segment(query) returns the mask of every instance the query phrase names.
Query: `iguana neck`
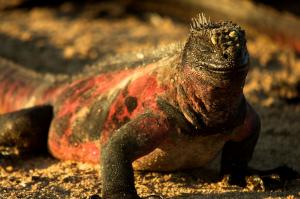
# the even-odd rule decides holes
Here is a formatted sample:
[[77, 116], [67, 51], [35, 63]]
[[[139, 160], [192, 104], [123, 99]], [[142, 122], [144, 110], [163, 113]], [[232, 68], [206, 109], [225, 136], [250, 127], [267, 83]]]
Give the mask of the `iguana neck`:
[[223, 79], [213, 78], [207, 75], [206, 72], [201, 73], [193, 71], [189, 68], [184, 68], [181, 76], [179, 76], [177, 86], [177, 101], [180, 108], [186, 119], [198, 128], [203, 128], [203, 126], [210, 128], [216, 128], [230, 122], [237, 120], [241, 107], [244, 102], [243, 88], [244, 82], [244, 76], [232, 79]]

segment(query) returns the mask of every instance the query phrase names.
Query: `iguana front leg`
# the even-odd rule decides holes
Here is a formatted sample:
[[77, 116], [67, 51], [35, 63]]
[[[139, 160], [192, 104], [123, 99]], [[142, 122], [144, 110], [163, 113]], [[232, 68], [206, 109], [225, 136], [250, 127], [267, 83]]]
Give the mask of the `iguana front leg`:
[[[253, 175], [258, 176], [261, 178], [264, 184], [264, 188], [268, 189], [272, 189], [276, 187], [275, 189], [284, 188], [277, 184], [282, 184], [283, 185], [286, 180], [290, 180], [295, 179], [299, 177], [298, 173], [292, 169], [286, 166], [277, 167], [277, 168], [269, 170], [259, 170], [248, 167], [248, 164], [251, 159], [256, 144], [259, 136], [260, 130], [260, 119], [258, 115], [248, 103], [247, 108], [247, 115], [243, 125], [236, 129], [237, 136], [233, 138], [233, 140], [229, 141], [225, 144], [222, 152], [221, 169], [221, 175], [229, 175], [229, 183], [241, 186], [246, 186], [246, 181], [245, 177]], [[272, 175], [277, 175], [280, 177], [279, 181], [272, 178]]]
[[[134, 177], [132, 163], [134, 160], [150, 152], [157, 147], [160, 142], [166, 137], [168, 127], [168, 123], [160, 116], [149, 113], [140, 116], [118, 129], [101, 149], [101, 158], [103, 186], [102, 193], [104, 199], [139, 199], [134, 184]], [[151, 198], [161, 198], [152, 196], [151, 196]]]
[[249, 175], [248, 170], [248, 164], [251, 159], [259, 136], [260, 130], [260, 119], [256, 112], [249, 105], [247, 108], [247, 113], [246, 118], [243, 125], [236, 130], [237, 136], [233, 138], [233, 140], [226, 142], [224, 146], [222, 151], [221, 170], [221, 175], [225, 175], [227, 174], [230, 176], [229, 183], [234, 184], [241, 186], [246, 186], [245, 176]]
[[52, 120], [53, 114], [52, 106], [48, 105], [43, 106], [38, 106], [21, 110], [0, 115], [0, 154], [5, 155], [14, 155], [19, 154], [25, 152], [31, 152], [36, 151], [41, 152], [41, 150], [46, 151], [47, 149], [47, 136], [50, 124]]

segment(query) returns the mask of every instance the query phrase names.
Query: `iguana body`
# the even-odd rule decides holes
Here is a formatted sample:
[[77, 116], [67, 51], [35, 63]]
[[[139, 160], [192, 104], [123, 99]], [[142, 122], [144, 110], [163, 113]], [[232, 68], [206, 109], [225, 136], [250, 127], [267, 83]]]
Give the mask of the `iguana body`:
[[[257, 140], [260, 127], [259, 117], [246, 101], [242, 91], [248, 68], [248, 56], [244, 31], [238, 26], [230, 22], [212, 23], [201, 16], [193, 22], [190, 35], [184, 47], [175, 47], [150, 56], [144, 55], [144, 59], [135, 58], [135, 55], [120, 58], [120, 62], [99, 65], [97, 71], [93, 70], [75, 77], [63, 78], [44, 76], [16, 67], [5, 61], [1, 61], [0, 70], [0, 109], [2, 113], [11, 112], [0, 116], [0, 144], [4, 145], [10, 141], [19, 147], [37, 149], [40, 145], [36, 135], [49, 130], [48, 146], [51, 153], [57, 158], [66, 160], [70, 159], [101, 164], [103, 183], [103, 199], [138, 198], [134, 186], [132, 167], [142, 170], [169, 171], [203, 166], [215, 157], [217, 153], [223, 149], [221, 173], [235, 173], [238, 179], [242, 171], [246, 170]], [[36, 134], [24, 144], [18, 137], [29, 138], [29, 134]]]

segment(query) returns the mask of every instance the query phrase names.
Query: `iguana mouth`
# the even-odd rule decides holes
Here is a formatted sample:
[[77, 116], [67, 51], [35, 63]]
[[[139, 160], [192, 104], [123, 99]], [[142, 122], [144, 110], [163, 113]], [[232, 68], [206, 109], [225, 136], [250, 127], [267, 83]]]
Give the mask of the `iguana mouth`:
[[199, 61], [198, 63], [198, 67], [197, 68], [211, 72], [219, 74], [223, 74], [236, 73], [246, 71], [249, 69], [249, 60], [248, 56], [247, 56], [242, 59], [242, 63], [233, 65], [234, 66], [227, 66], [211, 63]]
[[[208, 71], [211, 72], [221, 74], [239, 73], [240, 72], [247, 71], [249, 67], [248, 64], [245, 64], [233, 69], [229, 68], [231, 69], [227, 68], [223, 68], [219, 67], [221, 68], [207, 67], [203, 67], [203, 69]], [[201, 65], [200, 67], [202, 68]]]

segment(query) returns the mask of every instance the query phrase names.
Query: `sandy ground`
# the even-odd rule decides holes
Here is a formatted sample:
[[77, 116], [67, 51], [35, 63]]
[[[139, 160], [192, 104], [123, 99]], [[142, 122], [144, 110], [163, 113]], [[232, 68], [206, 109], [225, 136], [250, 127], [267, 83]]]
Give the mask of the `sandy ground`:
[[[160, 46], [177, 41], [185, 41], [188, 26], [174, 21], [166, 17], [161, 17], [153, 13], [138, 15], [128, 14], [124, 8], [111, 4], [98, 4], [78, 6], [69, 3], [65, 3], [55, 8], [46, 8], [42, 7], [15, 9], [0, 12], [0, 37], [1, 43], [0, 56], [10, 59], [26, 67], [44, 72], [63, 73], [77, 72], [86, 65], [100, 60], [109, 55]], [[248, 47], [251, 54], [251, 60], [252, 68], [249, 74], [245, 88], [246, 96], [260, 114], [262, 121], [262, 131], [251, 165], [257, 168], [272, 168], [285, 163], [300, 172], [300, 121], [300, 57], [291, 50], [282, 48], [263, 35], [259, 35], [252, 31], [248, 31]], [[42, 155], [0, 160], [0, 198], [87, 198], [94, 194], [101, 194], [101, 177], [98, 166], [72, 162], [62, 162], [53, 158], [48, 153]], [[253, 189], [250, 184], [246, 189], [234, 186], [230, 186], [224, 181], [220, 182], [217, 175], [218, 160], [206, 168], [172, 173], [136, 173], [136, 186], [140, 195], [159, 194], [171, 199], [188, 198], [196, 199], [208, 198], [300, 198], [300, 183], [299, 179], [287, 185], [285, 190], [273, 191], [265, 191]]]

